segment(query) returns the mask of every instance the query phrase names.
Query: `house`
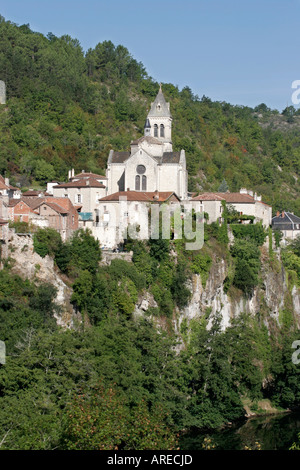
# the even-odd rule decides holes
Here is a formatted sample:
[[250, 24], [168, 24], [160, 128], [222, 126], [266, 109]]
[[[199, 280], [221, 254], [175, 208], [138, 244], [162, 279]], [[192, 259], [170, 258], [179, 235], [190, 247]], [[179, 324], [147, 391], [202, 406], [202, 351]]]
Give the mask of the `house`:
[[36, 225], [49, 227], [58, 231], [64, 241], [70, 237], [74, 231], [78, 229], [78, 212], [68, 198], [64, 198], [46, 197], [39, 201], [38, 200], [34, 211], [30, 215], [30, 221]]
[[275, 230], [280, 230], [282, 233], [284, 238], [290, 239], [294, 239], [300, 235], [300, 218], [292, 213], [285, 211], [280, 212], [278, 211], [276, 215], [272, 219], [272, 228]]
[[78, 212], [68, 198], [61, 198], [33, 196], [28, 195], [18, 200], [16, 199], [10, 199], [8, 205], [8, 216], [11, 221], [21, 221], [34, 224], [40, 227], [50, 227], [55, 229], [60, 232], [63, 240], [65, 240], [70, 237], [73, 231], [78, 229]]
[[272, 215], [272, 207], [262, 201], [261, 196], [257, 196], [257, 194], [244, 188], [239, 191], [241, 192], [211, 193], [204, 193], [192, 198], [191, 201], [198, 201], [199, 205], [203, 203], [203, 209], [208, 215], [208, 222], [210, 223], [222, 220], [222, 214], [223, 210], [222, 205], [222, 201], [225, 201], [227, 206], [231, 206], [241, 215], [246, 215], [255, 217], [254, 222], [262, 222], [264, 227], [268, 227], [271, 225]]
[[16, 199], [10, 198], [8, 204], [8, 218], [13, 221], [15, 222], [17, 221], [29, 223], [30, 219], [30, 214], [35, 212], [34, 211], [32, 207], [32, 198], [26, 198]]
[[69, 182], [52, 186], [53, 196], [56, 197], [65, 197], [69, 199], [80, 214], [80, 221], [88, 221], [93, 224], [95, 218], [95, 211], [99, 200], [107, 195], [107, 177], [89, 172], [82, 171], [82, 172], [74, 176], [74, 170], [69, 170]]
[[96, 219], [96, 223], [93, 227], [93, 233], [94, 237], [100, 240], [102, 247], [109, 248], [115, 248], [118, 244], [123, 242], [126, 231], [129, 231], [129, 235], [133, 238], [144, 239], [148, 239], [150, 230], [149, 215], [149, 210], [152, 203], [159, 207], [163, 204], [168, 204], [171, 212], [176, 210], [180, 205], [180, 198], [173, 192], [159, 192], [123, 191], [112, 194], [101, 199], [98, 205]]
[[21, 192], [19, 188], [14, 187], [9, 184], [9, 179], [7, 178], [3, 178], [0, 174], [0, 196], [6, 196], [9, 198], [19, 198], [21, 194]]

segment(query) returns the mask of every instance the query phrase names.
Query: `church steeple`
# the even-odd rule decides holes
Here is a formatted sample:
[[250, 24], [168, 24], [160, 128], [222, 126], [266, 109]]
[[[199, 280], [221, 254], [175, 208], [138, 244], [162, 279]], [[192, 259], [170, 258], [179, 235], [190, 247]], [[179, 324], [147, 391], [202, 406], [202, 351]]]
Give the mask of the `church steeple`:
[[161, 117], [172, 118], [170, 111], [170, 104], [166, 102], [165, 98], [162, 91], [162, 86], [160, 82], [160, 86], [159, 91], [153, 103], [151, 103], [151, 107], [149, 112], [148, 114], [148, 118], [151, 117]]
[[172, 151], [172, 140], [171, 136], [172, 116], [170, 110], [170, 105], [166, 101], [162, 91], [162, 86], [160, 83], [160, 87], [157, 95], [153, 103], [151, 103], [151, 107], [149, 112], [147, 118], [145, 126], [144, 131], [145, 136], [151, 136], [161, 141], [164, 145], [166, 151]]

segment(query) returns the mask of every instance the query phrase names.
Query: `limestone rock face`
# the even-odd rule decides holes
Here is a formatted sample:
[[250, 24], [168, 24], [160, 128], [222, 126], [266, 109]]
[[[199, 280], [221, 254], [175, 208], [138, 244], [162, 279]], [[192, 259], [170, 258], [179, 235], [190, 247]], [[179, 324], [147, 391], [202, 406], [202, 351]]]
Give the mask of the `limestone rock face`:
[[205, 315], [209, 316], [208, 328], [217, 312], [221, 315], [222, 321], [222, 329], [227, 328], [230, 324], [232, 319], [238, 316], [242, 313], [248, 313], [254, 315], [263, 309], [268, 312], [266, 318], [266, 323], [271, 319], [275, 319], [278, 324], [280, 313], [284, 308], [286, 299], [290, 296], [292, 300], [290, 303], [292, 306], [295, 319], [300, 325], [300, 291], [295, 285], [290, 293], [285, 272], [282, 266], [277, 271], [271, 268], [270, 264], [266, 261], [262, 260], [262, 268], [260, 273], [262, 281], [260, 286], [255, 289], [252, 296], [245, 296], [239, 293], [233, 298], [225, 293], [223, 284], [226, 277], [228, 269], [224, 260], [215, 258], [213, 261], [209, 277], [204, 287], [200, 275], [194, 274], [188, 285], [191, 292], [191, 298], [189, 303], [183, 311], [179, 313], [176, 323], [175, 329], [180, 332], [180, 325], [183, 320], [191, 321], [193, 319]]
[[55, 268], [53, 259], [48, 256], [44, 258], [40, 257], [33, 249], [33, 241], [31, 236], [27, 234], [21, 235], [17, 235], [11, 231], [9, 236], [7, 253], [9, 257], [13, 259], [12, 271], [23, 278], [52, 284], [57, 289], [56, 302], [60, 307], [60, 313], [56, 315], [57, 324], [65, 328], [72, 328], [82, 320], [80, 314], [76, 313], [70, 301], [72, 293], [72, 289], [63, 282]]

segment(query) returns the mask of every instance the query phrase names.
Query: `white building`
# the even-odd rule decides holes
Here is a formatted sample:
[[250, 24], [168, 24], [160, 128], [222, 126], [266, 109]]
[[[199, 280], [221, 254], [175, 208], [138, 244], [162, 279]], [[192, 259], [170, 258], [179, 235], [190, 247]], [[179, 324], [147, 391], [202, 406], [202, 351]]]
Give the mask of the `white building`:
[[240, 215], [254, 216], [255, 218], [254, 223], [262, 222], [263, 226], [267, 228], [271, 225], [272, 217], [272, 207], [262, 201], [261, 196], [257, 196], [257, 194], [244, 188], [239, 191], [241, 192], [213, 193], [202, 193], [190, 200], [199, 202], [199, 210], [201, 205], [203, 205], [203, 209], [208, 215], [208, 223], [219, 221], [222, 219], [222, 201], [226, 201], [226, 205], [232, 206]]
[[109, 154], [106, 174], [107, 178], [108, 194], [112, 194], [121, 191], [135, 191], [152, 192], [156, 191], [163, 192], [168, 191], [175, 192], [181, 200], [187, 200], [187, 176], [185, 151], [173, 152], [172, 143], [172, 118], [169, 103], [166, 103], [161, 87], [155, 100], [152, 104], [145, 123], [144, 132], [144, 136], [132, 142], [131, 143], [131, 150], [127, 152], [118, 152], [111, 150]]

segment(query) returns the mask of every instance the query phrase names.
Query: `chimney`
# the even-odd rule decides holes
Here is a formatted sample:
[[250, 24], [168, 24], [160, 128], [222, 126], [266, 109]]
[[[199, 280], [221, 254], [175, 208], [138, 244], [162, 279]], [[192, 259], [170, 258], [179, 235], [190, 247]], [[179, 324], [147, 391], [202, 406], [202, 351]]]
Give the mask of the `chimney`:
[[285, 217], [285, 213], [286, 212], [282, 211], [282, 215], [281, 215], [283, 219]]
[[72, 170], [71, 175], [72, 179], [75, 175], [75, 172], [73, 168]]
[[71, 170], [69, 170], [68, 173], [68, 180], [72, 179], [71, 178]]
[[280, 215], [280, 211], [277, 211], [277, 212], [276, 216], [279, 217]]

